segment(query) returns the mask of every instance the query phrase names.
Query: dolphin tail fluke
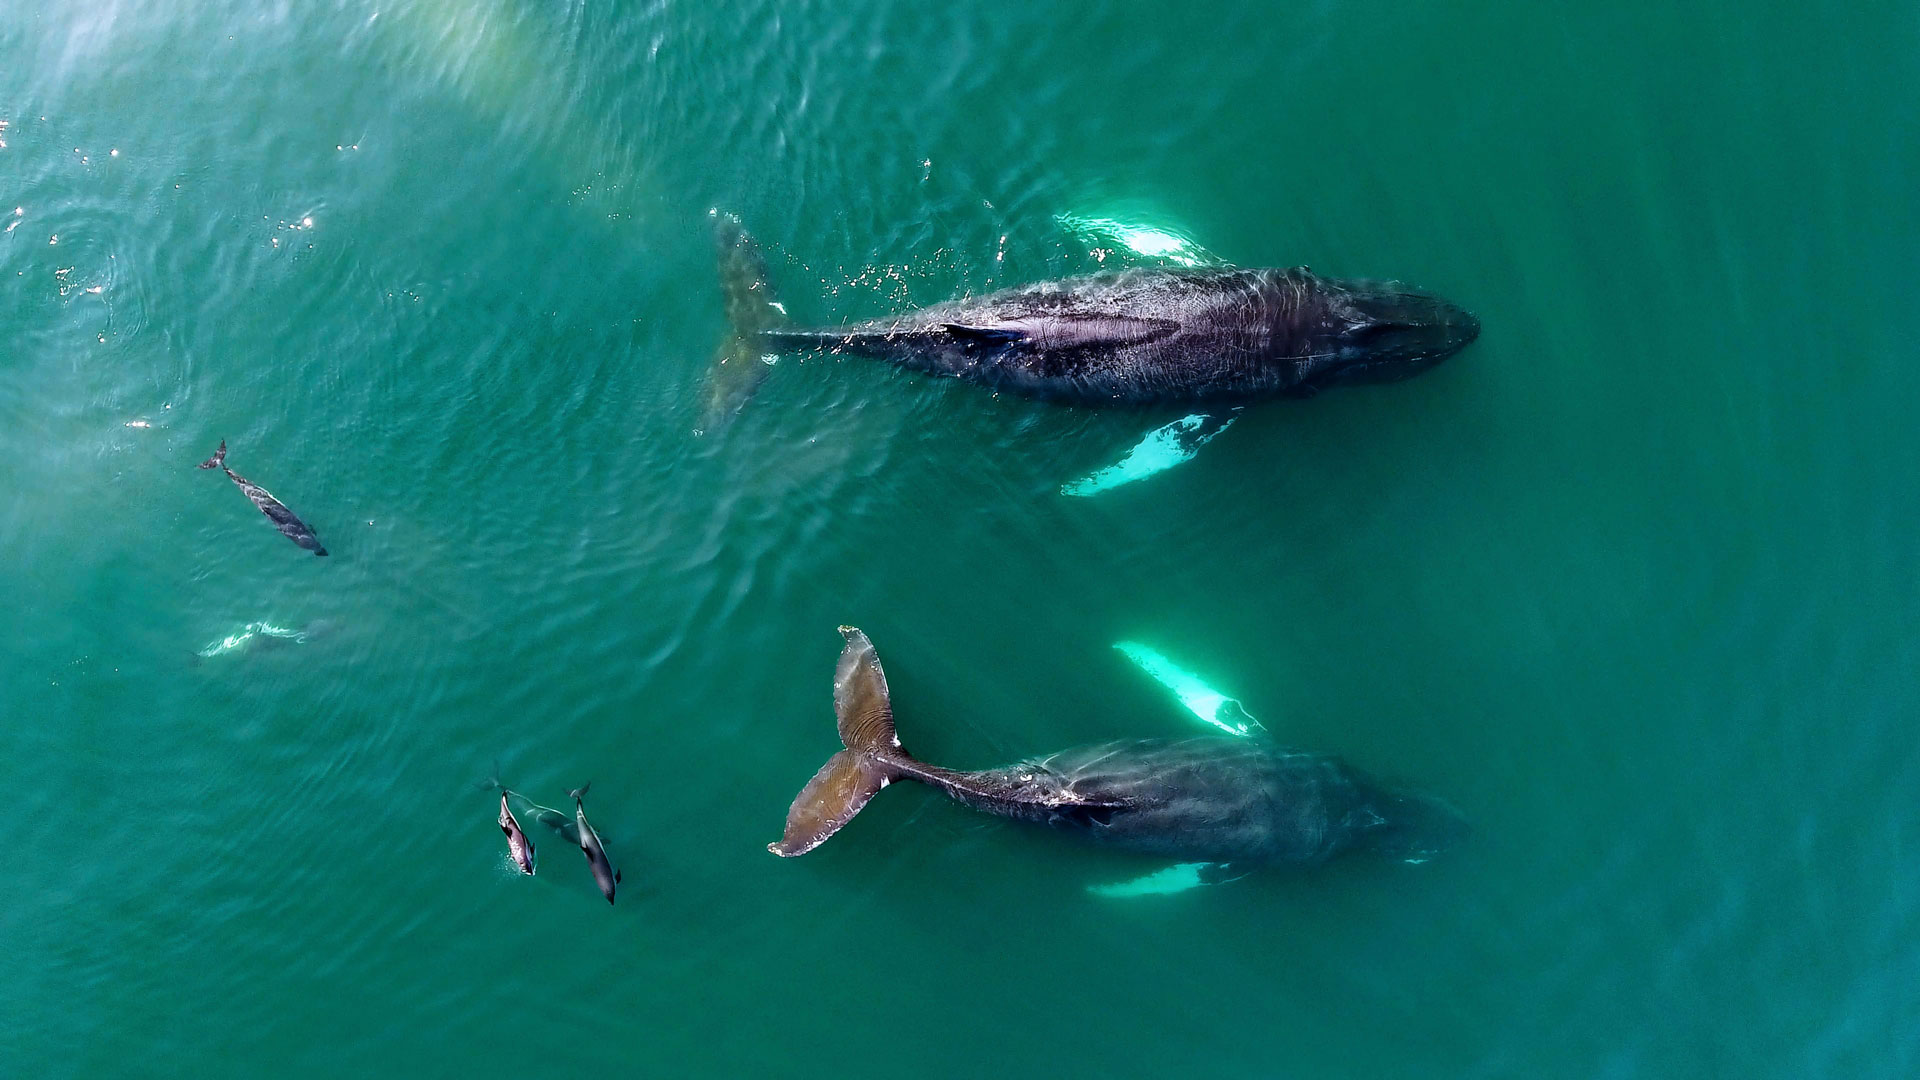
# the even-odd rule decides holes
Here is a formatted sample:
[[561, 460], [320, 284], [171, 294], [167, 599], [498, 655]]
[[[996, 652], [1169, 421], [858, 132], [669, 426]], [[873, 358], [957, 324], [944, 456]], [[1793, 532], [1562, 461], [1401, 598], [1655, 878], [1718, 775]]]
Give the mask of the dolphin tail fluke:
[[735, 215], [714, 209], [710, 214], [715, 219], [719, 275], [730, 330], [716, 352], [706, 387], [703, 429], [710, 429], [725, 422], [746, 403], [772, 368], [766, 358], [769, 349], [760, 334], [788, 325], [789, 319], [774, 290], [763, 254]]
[[222, 439], [214, 455], [205, 461], [199, 464], [198, 469], [208, 469], [223, 467], [227, 449], [226, 443]]
[[837, 666], [834, 698], [840, 737], [846, 748], [832, 756], [802, 790], [791, 805], [782, 839], [769, 845], [769, 851], [786, 858], [801, 855], [820, 845], [848, 822], [880, 790], [900, 774], [900, 763], [911, 761], [898, 740], [885, 676], [869, 638], [855, 627], [839, 628], [847, 642]]
[[570, 789], [567, 796], [578, 801], [582, 801], [590, 788], [591, 781], [590, 780], [577, 789]]

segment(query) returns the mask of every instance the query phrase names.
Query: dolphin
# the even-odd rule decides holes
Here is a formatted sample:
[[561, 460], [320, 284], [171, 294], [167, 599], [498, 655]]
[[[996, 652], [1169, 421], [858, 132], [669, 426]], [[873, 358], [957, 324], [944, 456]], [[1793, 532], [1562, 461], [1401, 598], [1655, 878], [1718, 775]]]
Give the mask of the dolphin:
[[1306, 397], [1332, 385], [1397, 381], [1429, 369], [1477, 339], [1481, 326], [1472, 314], [1437, 296], [1394, 282], [1330, 279], [1303, 267], [1264, 270], [1223, 267], [1144, 268], [1031, 284], [838, 327], [794, 328], [776, 296], [757, 246], [735, 217], [715, 211], [721, 281], [732, 332], [721, 347], [710, 376], [707, 406], [710, 418], [737, 409], [764, 378], [771, 359], [783, 354], [817, 352], [863, 356], [1032, 398], [1091, 407], [1182, 403], [1235, 404], [1279, 396]]
[[226, 445], [223, 439], [214, 455], [199, 465], [200, 469], [221, 468], [262, 513], [272, 520], [281, 532], [300, 547], [312, 551], [317, 557], [329, 554], [320, 543], [312, 529], [276, 498], [264, 489], [254, 484], [225, 467]]
[[535, 846], [531, 839], [524, 833], [509, 807], [507, 790], [501, 792], [498, 823], [507, 837], [510, 852], [516, 864], [524, 874], [531, 876], [535, 874], [534, 860]]
[[587, 820], [584, 813], [583, 799], [591, 782], [579, 789], [571, 790], [568, 795], [576, 801], [576, 823], [580, 847], [588, 862], [596, 883], [610, 904], [614, 903], [616, 887], [621, 878], [620, 872], [612, 868], [599, 837]]
[[1462, 829], [1458, 814], [1439, 800], [1389, 790], [1332, 756], [1278, 747], [1264, 738], [1224, 736], [1124, 741], [1075, 748], [988, 771], [958, 771], [927, 764], [907, 753], [897, 736], [886, 678], [869, 638], [857, 628], [842, 626], [846, 643], [836, 670], [834, 701], [843, 749], [831, 757], [791, 803], [783, 836], [768, 849], [786, 858], [810, 852], [844, 826], [878, 791], [897, 779], [917, 780], [978, 811], [1053, 827], [1116, 847], [1213, 867], [1209, 879], [1221, 880], [1257, 865], [1313, 866], [1352, 850], [1423, 862]]
[[498, 778], [497, 763], [495, 774], [476, 785], [485, 790], [498, 790], [504, 795], [520, 802], [524, 813], [530, 814], [534, 820], [554, 831], [570, 844], [578, 844], [579, 834], [573, 818], [558, 810], [536, 803], [518, 791], [505, 788]]

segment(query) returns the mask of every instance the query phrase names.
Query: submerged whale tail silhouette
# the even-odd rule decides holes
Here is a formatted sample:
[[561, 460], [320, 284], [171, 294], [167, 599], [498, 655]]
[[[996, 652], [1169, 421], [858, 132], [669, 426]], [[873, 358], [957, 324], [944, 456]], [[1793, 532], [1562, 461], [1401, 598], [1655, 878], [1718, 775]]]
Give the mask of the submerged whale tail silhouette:
[[709, 214], [715, 219], [719, 274], [730, 332], [718, 348], [711, 367], [705, 394], [703, 428], [714, 428], [739, 411], [771, 370], [764, 333], [785, 327], [790, 321], [774, 290], [764, 255], [736, 216], [713, 209]]
[[870, 640], [857, 628], [842, 625], [839, 630], [849, 643], [838, 662], [833, 689], [838, 731], [845, 749], [833, 755], [800, 792], [791, 805], [782, 840], [769, 844], [769, 850], [784, 857], [800, 856], [820, 845], [848, 822], [880, 790], [901, 774], [901, 764], [914, 762], [897, 737], [887, 683]]
[[198, 465], [199, 469], [211, 469], [223, 466], [227, 451], [227, 446], [223, 438], [220, 443], [214, 455]]

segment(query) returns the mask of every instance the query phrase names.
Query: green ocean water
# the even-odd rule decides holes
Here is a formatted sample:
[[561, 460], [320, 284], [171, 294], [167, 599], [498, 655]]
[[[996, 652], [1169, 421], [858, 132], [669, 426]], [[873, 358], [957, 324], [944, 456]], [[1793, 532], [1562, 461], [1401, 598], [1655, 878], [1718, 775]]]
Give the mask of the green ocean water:
[[[0, 884], [0, 1076], [1037, 1076], [1908, 1077], [1920, 1069], [1920, 589], [1915, 295], [1920, 295], [1920, 17], [1903, 5], [1278, 5], [750, 3], [11, 0], [0, 7], [0, 739], [10, 854]], [[1097, 217], [1175, 233], [1232, 262], [1411, 280], [1476, 311], [1482, 340], [1418, 380], [1254, 407], [1186, 466], [1090, 499], [1059, 494], [1174, 413], [1103, 413], [1040, 405], [850, 360], [782, 361], [731, 425], [702, 428], [702, 380], [724, 328], [708, 209], [736, 211], [763, 240], [789, 311], [825, 324], [1032, 280], [1153, 261], [1067, 226]], [[884, 656], [906, 745], [939, 764], [979, 768], [1084, 742], [1201, 730], [1113, 644], [1145, 641], [1238, 699], [1277, 736], [1449, 800], [1473, 822], [1465, 844], [1424, 866], [1354, 859], [1159, 897], [1089, 893], [1159, 865], [971, 814], [914, 785], [886, 791], [828, 846], [794, 862], [767, 854], [795, 791], [835, 747], [830, 697], [840, 622], [865, 627]], [[538, 877], [511, 871], [483, 778], [501, 778], [551, 806], [579, 783], [625, 883], [610, 909], [572, 850], [543, 829]], [[200, 463], [224, 437], [231, 465], [300, 512], [333, 554], [310, 558]], [[304, 634], [198, 654], [260, 622]]]

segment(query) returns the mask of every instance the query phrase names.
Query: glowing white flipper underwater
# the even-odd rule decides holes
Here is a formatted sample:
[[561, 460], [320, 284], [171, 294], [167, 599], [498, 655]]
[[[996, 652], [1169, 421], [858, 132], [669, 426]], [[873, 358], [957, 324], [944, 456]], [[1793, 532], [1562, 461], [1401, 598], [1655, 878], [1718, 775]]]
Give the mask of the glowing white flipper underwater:
[[1227, 429], [1237, 417], [1237, 411], [1223, 416], [1208, 414], [1192, 414], [1149, 432], [1120, 461], [1062, 485], [1061, 494], [1071, 496], [1092, 496], [1157, 474], [1192, 459], [1201, 447]]
[[1247, 712], [1238, 700], [1221, 693], [1203, 681], [1194, 673], [1178, 666], [1166, 656], [1150, 646], [1135, 641], [1120, 641], [1113, 646], [1150, 676], [1174, 693], [1183, 705], [1202, 721], [1231, 735], [1248, 736], [1255, 730], [1264, 730], [1261, 724]]
[[1137, 221], [1126, 221], [1119, 218], [1062, 213], [1055, 215], [1055, 221], [1063, 228], [1092, 246], [1092, 250], [1104, 260], [1103, 245], [1111, 245], [1125, 249], [1134, 255], [1186, 267], [1223, 264], [1222, 260], [1174, 229]]
[[1127, 898], [1155, 895], [1171, 895], [1204, 885], [1220, 884], [1245, 875], [1232, 864], [1209, 862], [1189, 862], [1175, 864], [1137, 878], [1117, 883], [1087, 886], [1087, 891], [1095, 895], [1111, 898]]
[[[1202, 722], [1234, 736], [1247, 736], [1263, 727], [1237, 700], [1223, 694], [1152, 647], [1135, 641], [1116, 642], [1114, 647], [1172, 693]], [[1178, 863], [1128, 881], [1086, 886], [1089, 892], [1102, 897], [1121, 898], [1175, 894], [1200, 886], [1234, 880], [1242, 874], [1229, 864], [1204, 862]]]
[[[1064, 496], [1092, 496], [1146, 478], [1192, 459], [1200, 448], [1231, 425], [1238, 410], [1222, 415], [1192, 414], [1147, 433], [1119, 462], [1062, 485]], [[1101, 261], [1114, 249], [1121, 249], [1135, 257], [1183, 267], [1225, 265], [1223, 261], [1172, 227], [1114, 216], [1063, 213], [1055, 215], [1056, 223], [1087, 245]]]

